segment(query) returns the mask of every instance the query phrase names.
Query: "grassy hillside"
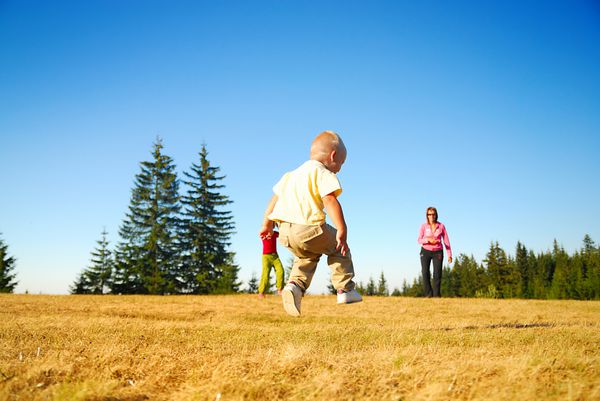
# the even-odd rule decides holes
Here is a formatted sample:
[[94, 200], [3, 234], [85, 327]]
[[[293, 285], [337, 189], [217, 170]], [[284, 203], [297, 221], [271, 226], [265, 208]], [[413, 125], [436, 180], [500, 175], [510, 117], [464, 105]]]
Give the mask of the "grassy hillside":
[[249, 295], [217, 296], [66, 296], [0, 295], [0, 400], [256, 400], [275, 399], [298, 400], [585, 400], [600, 399], [600, 302], [461, 299], [366, 298], [362, 304], [336, 305], [334, 296], [306, 296], [301, 319], [286, 316], [276, 296], [261, 300]]

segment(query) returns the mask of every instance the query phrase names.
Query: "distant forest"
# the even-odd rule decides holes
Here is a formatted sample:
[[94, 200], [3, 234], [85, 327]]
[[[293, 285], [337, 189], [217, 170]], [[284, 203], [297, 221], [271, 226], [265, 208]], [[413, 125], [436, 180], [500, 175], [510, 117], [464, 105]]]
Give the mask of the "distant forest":
[[[600, 249], [589, 235], [585, 235], [581, 249], [570, 255], [555, 240], [551, 250], [539, 254], [527, 249], [522, 243], [518, 242], [514, 256], [508, 255], [496, 242], [491, 244], [484, 261], [480, 264], [472, 257], [461, 253], [451, 267], [444, 267], [442, 277], [442, 296], [449, 297], [527, 298], [538, 299], [559, 299], [596, 300], [600, 299]], [[394, 291], [393, 295], [416, 296], [424, 296], [421, 276], [410, 285], [405, 281], [401, 289]]]

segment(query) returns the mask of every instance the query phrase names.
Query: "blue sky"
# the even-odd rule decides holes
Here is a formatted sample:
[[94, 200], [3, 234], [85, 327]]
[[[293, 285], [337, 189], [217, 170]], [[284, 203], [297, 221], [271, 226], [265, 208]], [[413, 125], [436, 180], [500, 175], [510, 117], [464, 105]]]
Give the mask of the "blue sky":
[[[232, 245], [243, 281], [260, 272], [260, 242], [257, 235], [264, 209], [278, 178], [307, 159], [311, 139], [326, 128], [340, 133], [348, 148], [348, 159], [339, 176], [345, 192], [339, 198], [345, 212], [358, 282], [385, 273], [392, 288], [420, 273], [416, 236], [427, 206], [434, 205], [446, 225], [455, 255], [464, 253], [482, 260], [492, 240], [513, 255], [517, 240], [536, 251], [545, 251], [556, 238], [570, 253], [580, 248], [585, 233], [600, 242], [600, 157], [600, 7], [594, 1], [453, 1], [279, 1], [168, 1], [0, 2], [0, 169], [2, 180], [0, 203], [0, 233], [17, 260], [18, 292], [62, 294], [88, 261], [104, 226], [115, 246], [140, 162], [149, 159], [153, 143], [158, 135], [181, 173], [197, 160], [201, 145], [206, 143], [211, 162], [222, 169], [237, 228]], [[310, 290], [317, 294], [324, 290], [329, 272], [322, 261]], [[285, 263], [290, 253], [279, 249]]]

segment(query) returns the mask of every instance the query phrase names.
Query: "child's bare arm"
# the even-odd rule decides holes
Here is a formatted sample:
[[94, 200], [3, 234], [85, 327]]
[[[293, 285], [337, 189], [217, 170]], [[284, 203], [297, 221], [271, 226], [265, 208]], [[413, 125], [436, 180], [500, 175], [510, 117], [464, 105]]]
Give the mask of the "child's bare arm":
[[337, 244], [336, 248], [345, 256], [349, 249], [347, 242], [347, 228], [341, 205], [334, 194], [328, 194], [322, 198], [325, 207], [331, 219], [337, 230], [337, 236], [336, 234]]
[[262, 239], [266, 239], [270, 238], [273, 233], [273, 221], [269, 220], [268, 215], [271, 214], [278, 199], [277, 195], [273, 195], [269, 203], [265, 212], [261, 229], [259, 232], [259, 237]]

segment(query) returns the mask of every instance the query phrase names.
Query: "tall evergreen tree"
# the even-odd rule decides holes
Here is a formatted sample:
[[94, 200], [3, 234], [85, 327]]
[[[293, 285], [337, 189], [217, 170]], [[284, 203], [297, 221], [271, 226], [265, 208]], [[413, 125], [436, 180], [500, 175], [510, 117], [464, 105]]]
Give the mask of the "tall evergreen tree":
[[581, 261], [581, 270], [583, 281], [582, 288], [583, 299], [600, 299], [600, 247], [596, 247], [595, 243], [587, 233], [583, 240], [583, 247], [579, 253]]
[[8, 256], [8, 246], [0, 237], [0, 293], [12, 293], [19, 282], [15, 281], [16, 275], [13, 271], [15, 267], [16, 259], [12, 256]]
[[410, 287], [406, 279], [403, 279], [402, 288], [400, 294], [403, 296], [409, 295], [408, 294], [410, 290]]
[[584, 237], [584, 248], [582, 252], [583, 262], [584, 266], [583, 269], [585, 281], [586, 294], [586, 299], [600, 299], [600, 246], [596, 247], [590, 237], [587, 235], [586, 236], [589, 240], [587, 243]]
[[458, 296], [463, 297], [474, 297], [478, 290], [482, 290], [488, 286], [486, 278], [485, 270], [479, 266], [472, 254], [470, 257], [460, 253], [454, 265], [455, 269], [460, 271], [461, 278], [458, 292]]
[[555, 261], [553, 258], [551, 253], [539, 253], [533, 258], [529, 258], [535, 261], [534, 276], [534, 287], [533, 285], [534, 298], [542, 299], [547, 297], [547, 291], [550, 287], [552, 283], [555, 267]]
[[389, 291], [387, 281], [385, 278], [384, 273], [382, 270], [378, 281], [377, 292], [376, 290], [377, 295], [383, 296], [387, 296], [389, 295]]
[[532, 273], [532, 269], [529, 263], [528, 251], [524, 245], [518, 240], [516, 248], [515, 261], [516, 268], [519, 273], [520, 278], [520, 282], [519, 291], [517, 292], [517, 296], [525, 298], [529, 298], [532, 296], [531, 287], [533, 279]]
[[71, 288], [71, 293], [80, 294], [104, 294], [109, 288], [109, 281], [112, 275], [113, 265], [112, 254], [108, 247], [109, 243], [107, 239], [108, 234], [104, 228], [101, 239], [97, 241], [98, 246], [92, 253], [91, 266], [82, 271]]
[[443, 266], [442, 272], [441, 287], [441, 294], [446, 297], [455, 297], [459, 296], [460, 289], [462, 280], [462, 271], [456, 267], [456, 261], [453, 268], [448, 265]]
[[219, 174], [221, 168], [211, 165], [208, 159], [208, 152], [204, 144], [199, 154], [200, 159], [198, 164], [192, 164], [191, 171], [183, 173], [188, 179], [184, 181], [188, 188], [187, 194], [183, 196], [181, 201], [184, 207], [180, 235], [181, 247], [183, 255], [181, 267], [183, 282], [183, 291], [191, 293], [208, 293], [217, 292], [222, 293], [237, 292], [239, 285], [237, 276], [239, 269], [234, 263], [235, 253], [228, 251], [230, 240], [235, 228], [231, 211], [223, 209], [232, 202], [228, 197], [220, 192], [225, 186], [219, 183], [226, 177]]
[[596, 251], [595, 243], [594, 242], [589, 234], [585, 234], [583, 241], [583, 250], [582, 248], [583, 253], [590, 253]]
[[172, 158], [162, 153], [162, 141], [158, 137], [152, 152], [153, 160], [140, 162], [141, 172], [136, 176], [128, 213], [119, 232], [122, 242], [117, 246], [115, 280], [112, 286], [114, 291], [121, 289], [120, 293], [138, 293], [161, 294], [176, 292], [178, 285], [178, 272], [179, 250], [176, 238], [179, 219], [178, 214], [180, 209], [178, 189], [179, 185]]
[[505, 297], [519, 297], [521, 293], [521, 279], [520, 272], [517, 267], [515, 260], [512, 255], [508, 255], [507, 272], [508, 270], [508, 278], [507, 282], [503, 291]]
[[377, 288], [374, 279], [371, 277], [370, 277], [366, 287], [366, 295], [373, 296], [373, 295], [377, 295]]
[[418, 275], [413, 281], [411, 285], [403, 289], [402, 295], [406, 296], [417, 297], [421, 297], [425, 296], [423, 286], [422, 275]]
[[360, 293], [358, 294], [365, 295], [367, 294], [367, 290], [365, 286], [363, 285], [362, 281], [358, 281], [360, 282], [356, 283], [356, 287], [354, 288]]
[[486, 267], [491, 280], [491, 284], [495, 286], [496, 291], [503, 297], [510, 297], [514, 296], [512, 289], [513, 285], [513, 280], [511, 268], [506, 252], [499, 246], [498, 242], [492, 242], [489, 250], [484, 261], [486, 263]]
[[555, 238], [553, 245], [552, 256], [555, 263], [554, 266], [554, 272], [550, 289], [548, 293], [548, 298], [555, 299], [565, 299], [569, 297], [569, 275], [568, 256], [563, 247], [558, 245], [558, 243]]

